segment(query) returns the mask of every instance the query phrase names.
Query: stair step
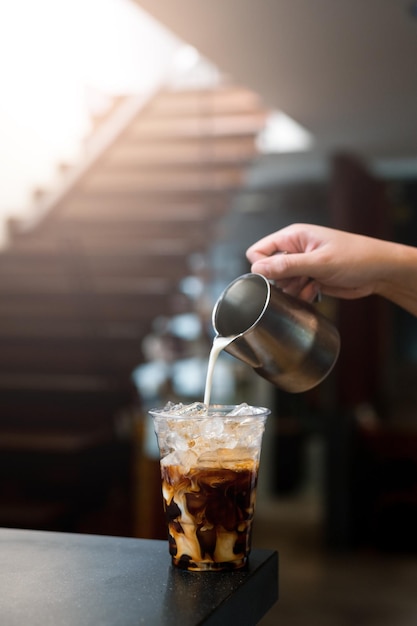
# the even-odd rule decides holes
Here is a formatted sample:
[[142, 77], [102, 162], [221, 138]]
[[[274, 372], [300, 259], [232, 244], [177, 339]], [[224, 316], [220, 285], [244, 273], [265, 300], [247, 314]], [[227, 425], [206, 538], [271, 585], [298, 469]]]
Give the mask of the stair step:
[[103, 336], [94, 336], [93, 331], [88, 335], [86, 330], [84, 336], [80, 338], [69, 337], [7, 338], [0, 337], [0, 374], [29, 374], [33, 372], [40, 374], [68, 374], [79, 375], [121, 371], [128, 372], [142, 361], [141, 354], [141, 343], [137, 338], [133, 340], [129, 338], [111, 338]]
[[[55, 273], [57, 269], [61, 271], [78, 270], [86, 270], [93, 267], [107, 266], [112, 263], [131, 266], [141, 262], [152, 261], [158, 266], [158, 258], [165, 263], [178, 261], [181, 265], [186, 266], [187, 262], [185, 257], [191, 250], [191, 241], [178, 239], [163, 239], [143, 241], [140, 246], [111, 251], [107, 254], [101, 251], [91, 250], [87, 247], [83, 250], [64, 245], [55, 241], [45, 244], [45, 249], [38, 251], [25, 248], [19, 250], [9, 249], [0, 255], [0, 274], [6, 273], [14, 269], [18, 270], [20, 266], [26, 267], [33, 262], [39, 266], [45, 266], [46, 273]], [[88, 267], [83, 265], [83, 260], [88, 260]], [[57, 264], [56, 268], [50, 265]]]
[[55, 427], [55, 429], [46, 431], [32, 430], [27, 429], [27, 433], [21, 430], [1, 429], [0, 434], [0, 449], [2, 453], [11, 451], [28, 452], [32, 452], [68, 454], [75, 454], [109, 443], [111, 439], [108, 432], [100, 430], [85, 432], [64, 431]]
[[67, 273], [45, 274], [36, 273], [12, 275], [8, 274], [0, 274], [0, 293], [6, 296], [13, 295], [26, 294], [31, 297], [52, 294], [61, 294], [76, 295], [81, 292], [95, 294], [111, 295], [115, 297], [122, 295], [164, 295], [176, 292], [177, 284], [164, 276], [114, 278], [116, 277], [96, 276], [90, 279], [86, 276], [78, 278], [71, 273]]
[[243, 113], [231, 115], [221, 115], [213, 117], [209, 116], [191, 115], [184, 118], [154, 118], [145, 116], [138, 116], [127, 130], [128, 134], [138, 138], [164, 138], [164, 139], [197, 137], [201, 140], [213, 137], [233, 137], [241, 135], [257, 134], [265, 125], [267, 117], [264, 112], [255, 112], [253, 113]]
[[118, 193], [122, 191], [126, 192], [137, 192], [152, 190], [169, 192], [174, 191], [181, 192], [185, 191], [189, 192], [211, 190], [218, 191], [236, 189], [241, 186], [244, 181], [244, 174], [240, 168], [235, 167], [216, 169], [203, 169], [195, 171], [188, 170], [179, 172], [171, 170], [163, 172], [149, 172], [125, 170], [101, 170], [93, 172], [86, 176], [80, 186], [81, 190], [108, 192]]
[[61, 318], [81, 317], [85, 319], [104, 319], [108, 316], [112, 319], [116, 319], [119, 314], [121, 319], [135, 319], [136, 315], [143, 316], [147, 307], [153, 309], [159, 306], [163, 310], [168, 298], [166, 293], [127, 294], [119, 295], [116, 299], [113, 294], [103, 293], [55, 293], [41, 294], [35, 298], [29, 293], [11, 294], [0, 292], [0, 320], [3, 315], [7, 317], [14, 315], [29, 318], [47, 314]]
[[182, 197], [175, 197], [180, 194], [170, 195], [164, 194], [162, 198], [160, 193], [150, 194], [140, 194], [124, 191], [116, 195], [98, 192], [84, 192], [64, 200], [54, 213], [54, 218], [64, 220], [69, 219], [90, 220], [95, 219], [115, 223], [119, 220], [138, 219], [153, 219], [162, 222], [175, 220], [180, 224], [189, 221], [200, 221], [213, 218], [223, 212], [227, 203], [227, 197], [214, 197], [209, 194], [182, 194]]
[[195, 166], [195, 164], [207, 166], [213, 163], [223, 165], [234, 163], [244, 168], [258, 153], [253, 134], [240, 136], [236, 138], [222, 137], [211, 139], [210, 143], [202, 142], [198, 138], [173, 141], [166, 140], [152, 141], [143, 138], [139, 141], [132, 137], [127, 137], [122, 141], [118, 141], [109, 150], [104, 157], [103, 162], [104, 166], [125, 167], [134, 163], [138, 166], [146, 168], [150, 167], [171, 165], [175, 167]]
[[228, 86], [212, 89], [199, 89], [175, 91], [173, 90], [165, 90], [157, 95], [147, 107], [147, 111], [153, 115], [174, 115], [176, 116], [187, 115], [194, 111], [207, 111], [211, 114], [228, 113], [233, 113], [245, 111], [248, 112], [261, 109], [262, 103], [258, 95], [254, 92], [242, 87]]
[[92, 220], [80, 223], [51, 220], [35, 230], [22, 234], [17, 234], [14, 238], [14, 246], [15, 250], [23, 247], [34, 250], [56, 250], [60, 247], [77, 250], [77, 246], [81, 251], [87, 248], [91, 252], [113, 253], [134, 251], [153, 240], [157, 243], [169, 235], [169, 242], [177, 238], [184, 253], [191, 250], [201, 250], [206, 247], [210, 230], [209, 226], [202, 227], [201, 224], [162, 223], [158, 222], [116, 224], [109, 223], [99, 224]]
[[61, 320], [48, 316], [28, 319], [22, 316], [2, 316], [0, 328], [0, 341], [4, 339], [11, 340], [28, 340], [53, 341], [57, 339], [70, 340], [86, 340], [90, 337], [108, 337], [110, 341], [119, 339], [134, 342], [138, 347], [143, 337], [150, 331], [151, 317], [149, 321], [149, 328], [142, 318], [128, 322], [123, 320], [103, 323], [98, 327], [91, 328], [91, 324], [80, 318], [75, 318], [67, 320]]

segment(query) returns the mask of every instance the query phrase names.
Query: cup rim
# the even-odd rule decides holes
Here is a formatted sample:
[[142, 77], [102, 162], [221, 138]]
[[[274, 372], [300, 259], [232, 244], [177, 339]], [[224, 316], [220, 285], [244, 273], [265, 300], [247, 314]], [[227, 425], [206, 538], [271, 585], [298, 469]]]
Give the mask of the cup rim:
[[193, 415], [181, 414], [176, 415], [163, 407], [152, 408], [148, 410], [149, 415], [154, 418], [162, 418], [180, 420], [187, 420], [200, 421], [210, 419], [214, 417], [228, 418], [237, 420], [241, 420], [249, 418], [253, 418], [257, 419], [262, 418], [266, 418], [271, 413], [271, 409], [262, 406], [248, 405], [248, 409], [256, 409], [258, 412], [242, 413], [235, 415], [227, 415], [230, 411], [239, 406], [239, 404], [210, 404], [208, 413], [194, 416]]

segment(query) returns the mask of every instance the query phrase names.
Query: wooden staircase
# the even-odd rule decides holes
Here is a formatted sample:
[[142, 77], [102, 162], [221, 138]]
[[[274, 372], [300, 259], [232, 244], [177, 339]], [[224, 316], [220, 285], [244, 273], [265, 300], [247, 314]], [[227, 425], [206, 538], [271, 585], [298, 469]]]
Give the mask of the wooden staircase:
[[[129, 502], [128, 485], [131, 440], [118, 437], [119, 425], [141, 405], [130, 382], [130, 373], [143, 359], [141, 343], [156, 316], [189, 310], [192, 306], [179, 291], [179, 281], [190, 273], [190, 254], [206, 252], [215, 233], [216, 220], [227, 211], [234, 193], [244, 184], [245, 169], [256, 156], [256, 135], [263, 126], [267, 113], [253, 92], [228, 84], [216, 88], [187, 91], [163, 90], [136, 113], [105, 148], [52, 202], [37, 224], [14, 223], [9, 247], [0, 254], [0, 493], [0, 524], [129, 534], [129, 522], [121, 523], [108, 501], [115, 480]], [[99, 505], [107, 511], [105, 523], [90, 511]]]

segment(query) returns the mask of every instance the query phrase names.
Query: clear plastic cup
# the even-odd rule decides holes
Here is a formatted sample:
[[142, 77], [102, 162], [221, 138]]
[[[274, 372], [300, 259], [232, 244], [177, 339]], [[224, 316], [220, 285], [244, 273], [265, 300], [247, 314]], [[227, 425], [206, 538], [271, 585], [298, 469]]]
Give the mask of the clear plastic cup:
[[181, 405], [175, 407], [151, 410], [159, 446], [162, 484], [162, 492], [168, 530], [169, 548], [174, 566], [191, 571], [230, 570], [242, 568], [246, 564], [251, 547], [251, 541], [262, 438], [269, 409], [263, 407], [212, 405], [208, 412], [203, 408], [196, 414]]

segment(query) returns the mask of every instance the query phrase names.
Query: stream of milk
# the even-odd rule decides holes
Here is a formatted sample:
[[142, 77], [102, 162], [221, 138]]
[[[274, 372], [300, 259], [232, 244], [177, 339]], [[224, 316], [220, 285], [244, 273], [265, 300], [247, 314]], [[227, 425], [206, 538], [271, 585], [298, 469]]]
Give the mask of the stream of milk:
[[227, 347], [230, 343], [236, 339], [237, 335], [225, 337], [221, 336], [217, 336], [214, 338], [212, 346], [209, 357], [207, 373], [205, 387], [204, 400], [204, 404], [208, 407], [210, 403], [211, 392], [212, 388], [213, 374], [215, 364], [222, 350]]

